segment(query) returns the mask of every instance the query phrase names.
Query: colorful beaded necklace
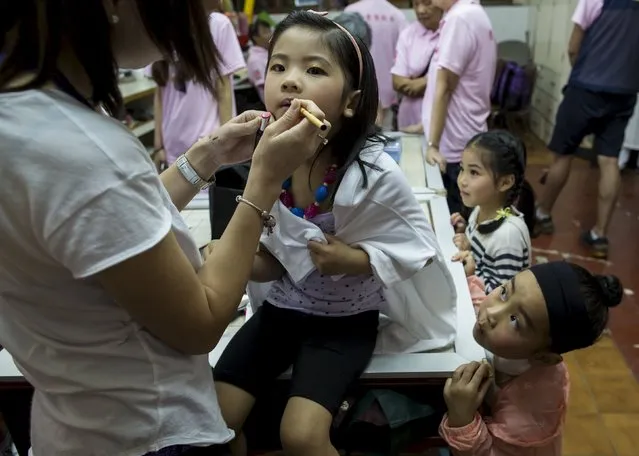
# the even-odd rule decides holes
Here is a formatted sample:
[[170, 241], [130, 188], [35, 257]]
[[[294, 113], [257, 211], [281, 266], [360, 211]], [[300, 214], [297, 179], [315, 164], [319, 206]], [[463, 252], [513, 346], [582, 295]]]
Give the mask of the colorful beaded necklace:
[[308, 220], [318, 216], [320, 204], [326, 200], [329, 196], [329, 191], [328, 186], [334, 183], [337, 177], [336, 171], [337, 169], [337, 165], [331, 165], [327, 170], [321, 186], [316, 189], [315, 194], [315, 202], [311, 204], [305, 209], [294, 206], [294, 199], [291, 192], [292, 178], [289, 177], [283, 184], [280, 196], [280, 200], [294, 215]]

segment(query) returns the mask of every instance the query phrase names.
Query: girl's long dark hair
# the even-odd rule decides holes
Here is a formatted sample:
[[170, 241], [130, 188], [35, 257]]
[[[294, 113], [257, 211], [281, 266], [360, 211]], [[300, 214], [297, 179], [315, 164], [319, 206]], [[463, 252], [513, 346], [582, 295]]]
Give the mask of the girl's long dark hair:
[[[503, 207], [507, 208], [514, 207], [522, 213], [528, 229], [531, 233], [534, 226], [535, 196], [532, 188], [525, 178], [525, 173], [527, 161], [527, 151], [524, 143], [510, 132], [503, 130], [492, 130], [478, 134], [469, 141], [467, 147], [474, 147], [480, 149], [485, 166], [491, 170], [495, 181], [501, 178], [512, 174], [514, 178], [514, 185], [507, 191]], [[505, 218], [499, 218], [489, 223], [478, 225], [478, 231], [483, 234], [489, 234], [497, 230], [504, 222]]]
[[342, 118], [342, 124], [340, 129], [330, 141], [331, 151], [337, 161], [338, 169], [338, 178], [336, 188], [351, 164], [357, 163], [364, 176], [364, 186], [368, 185], [366, 167], [379, 170], [378, 167], [361, 159], [359, 155], [369, 141], [384, 142], [375, 125], [378, 103], [378, 87], [373, 60], [367, 47], [358, 36], [353, 35], [363, 59], [361, 81], [358, 88], [359, 74], [359, 61], [357, 53], [349, 36], [332, 21], [317, 14], [304, 11], [297, 11], [291, 13], [281, 22], [277, 26], [274, 31], [269, 52], [269, 59], [275, 45], [284, 32], [293, 27], [303, 27], [320, 33], [322, 42], [330, 51], [341, 67], [346, 77], [344, 96], [354, 90], [361, 90], [361, 94], [353, 116], [349, 118]]
[[[111, 114], [119, 112], [122, 102], [118, 86], [118, 68], [111, 46], [111, 25], [102, 0], [0, 0], [0, 48], [6, 55], [0, 67], [0, 87], [4, 87], [19, 74], [29, 72], [36, 75], [31, 81], [10, 90], [17, 91], [38, 88], [55, 78], [58, 73], [57, 62], [63, 42], [67, 42], [89, 78], [93, 92], [90, 102], [103, 105]], [[219, 58], [219, 54], [212, 41], [206, 15], [201, 0], [133, 0], [136, 5], [146, 31], [167, 60], [187, 77], [214, 91], [214, 74]]]

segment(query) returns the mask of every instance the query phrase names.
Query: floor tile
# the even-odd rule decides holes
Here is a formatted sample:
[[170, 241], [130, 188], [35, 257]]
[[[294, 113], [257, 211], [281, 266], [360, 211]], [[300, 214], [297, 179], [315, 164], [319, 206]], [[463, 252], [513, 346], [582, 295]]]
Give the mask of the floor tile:
[[563, 448], [563, 456], [617, 456], [608, 437], [605, 429], [599, 416], [595, 414], [590, 414], [586, 415], [574, 415], [569, 417], [566, 421], [564, 429]]
[[639, 414], [603, 414], [602, 419], [613, 446], [617, 452], [617, 456], [637, 456], [639, 453]]
[[610, 373], [606, 374], [598, 373], [596, 374], [585, 374], [584, 377], [588, 383], [600, 413], [639, 413], [639, 385], [633, 376], [629, 374], [625, 375], [617, 373]]
[[578, 415], [593, 414], [598, 412], [596, 403], [589, 386], [573, 354], [570, 353], [563, 357], [568, 368], [570, 377], [570, 392], [568, 404], [568, 412], [569, 418], [573, 415]]
[[574, 355], [585, 375], [596, 374], [610, 374], [612, 373], [626, 376], [630, 373], [627, 365], [623, 357], [617, 348], [612, 345], [607, 346], [599, 344], [588, 349], [576, 351]]

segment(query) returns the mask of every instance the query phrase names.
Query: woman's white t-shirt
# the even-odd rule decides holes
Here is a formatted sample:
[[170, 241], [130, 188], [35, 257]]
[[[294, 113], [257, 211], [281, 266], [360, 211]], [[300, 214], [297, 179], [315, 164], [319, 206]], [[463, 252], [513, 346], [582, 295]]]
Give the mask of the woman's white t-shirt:
[[[177, 352], [146, 331], [100, 287], [93, 275], [153, 247], [172, 230], [195, 271], [203, 264], [194, 241], [160, 181], [152, 163], [139, 141], [121, 123], [92, 111], [66, 94], [51, 89], [0, 94], [0, 343], [9, 351], [23, 375], [35, 388], [32, 412], [32, 445], [35, 456], [75, 456], [100, 455], [137, 456], [176, 444], [206, 445], [229, 442], [233, 435], [221, 418], [207, 356], [188, 356]], [[140, 286], [154, 286], [140, 270]]]

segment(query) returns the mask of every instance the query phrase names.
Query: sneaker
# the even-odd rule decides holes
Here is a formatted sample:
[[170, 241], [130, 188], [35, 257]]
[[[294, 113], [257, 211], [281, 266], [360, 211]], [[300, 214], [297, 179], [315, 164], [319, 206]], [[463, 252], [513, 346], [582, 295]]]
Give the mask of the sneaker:
[[551, 216], [542, 218], [538, 217], [535, 218], [535, 223], [532, 235], [533, 237], [537, 237], [542, 234], [549, 235], [554, 233], [554, 224]]
[[607, 259], [608, 257], [609, 243], [606, 237], [593, 238], [592, 234], [590, 230], [589, 230], [582, 233], [581, 238], [581, 242], [590, 249], [590, 254], [593, 258], [602, 259]]

